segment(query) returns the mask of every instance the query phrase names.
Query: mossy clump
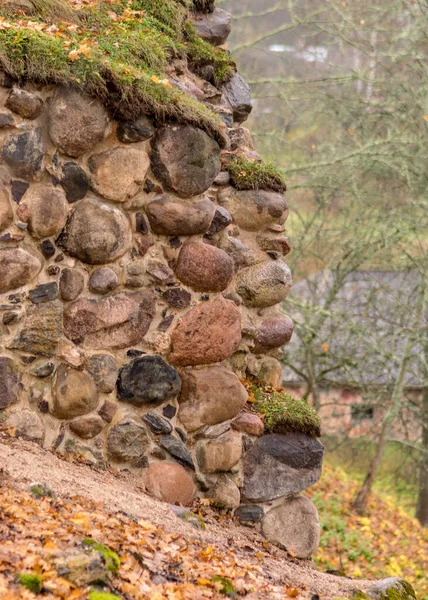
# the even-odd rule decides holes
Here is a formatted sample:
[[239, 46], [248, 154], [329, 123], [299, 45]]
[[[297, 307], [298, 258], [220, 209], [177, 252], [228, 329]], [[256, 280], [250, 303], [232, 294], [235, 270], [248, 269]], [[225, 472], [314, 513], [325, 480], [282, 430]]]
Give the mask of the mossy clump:
[[236, 70], [236, 64], [229, 54], [223, 50], [215, 47], [198, 36], [194, 27], [189, 21], [186, 25], [186, 54], [190, 64], [194, 70], [198, 71], [203, 67], [209, 65], [213, 67], [214, 73], [213, 78], [215, 85], [220, 85], [228, 81], [232, 76]]
[[94, 589], [89, 592], [89, 599], [87, 600], [120, 600], [122, 599], [118, 596], [114, 594], [108, 592], [100, 591]]
[[36, 0], [31, 15], [24, 19], [21, 12], [8, 8], [0, 8], [0, 14], [7, 26], [0, 29], [0, 68], [17, 80], [27, 80], [45, 84], [71, 85], [99, 99], [119, 118], [133, 119], [143, 114], [150, 114], [161, 122], [172, 119], [200, 127], [223, 146], [227, 143], [224, 125], [219, 116], [192, 96], [175, 87], [165, 74], [174, 58], [188, 58], [189, 64], [197, 69], [205, 65], [213, 66], [215, 80], [220, 84], [234, 72], [234, 63], [227, 52], [213, 47], [200, 39], [187, 19], [187, 1], [165, 0], [156, 3], [151, 0], [134, 0], [131, 6], [124, 0], [100, 0], [78, 10], [67, 0]]
[[383, 591], [380, 597], [380, 600], [416, 600], [416, 595], [414, 590], [411, 584], [404, 580], [400, 580], [394, 585], [392, 585]]
[[84, 545], [94, 551], [100, 552], [104, 557], [107, 568], [110, 573], [115, 573], [119, 570], [120, 566], [120, 560], [118, 555], [112, 550], [108, 547], [102, 544], [97, 542], [89, 537], [85, 537], [83, 541]]
[[53, 493], [48, 486], [42, 483], [35, 483], [30, 486], [29, 490], [33, 496], [34, 497], [38, 499], [45, 498], [43, 497], [48, 497], [52, 498], [53, 497]]
[[31, 573], [21, 573], [16, 576], [16, 581], [22, 585], [30, 591], [36, 594], [40, 593], [42, 589], [42, 578], [39, 574]]
[[271, 190], [282, 193], [286, 191], [286, 185], [282, 174], [275, 166], [269, 163], [261, 163], [253, 161], [238, 156], [231, 159], [226, 166], [227, 170], [229, 171], [231, 184], [238, 190], [255, 190], [260, 189], [267, 190]]
[[222, 585], [221, 589], [219, 590], [220, 594], [230, 597], [234, 598], [236, 595], [236, 590], [231, 580], [224, 576], [215, 576], [210, 580], [214, 583], [218, 583]]
[[250, 400], [253, 408], [262, 416], [266, 433], [277, 433], [284, 434], [292, 432], [300, 432], [315, 437], [321, 436], [321, 420], [316, 411], [303, 400], [294, 397], [283, 390], [274, 388], [266, 384], [259, 382], [246, 380], [245, 384], [250, 396]]

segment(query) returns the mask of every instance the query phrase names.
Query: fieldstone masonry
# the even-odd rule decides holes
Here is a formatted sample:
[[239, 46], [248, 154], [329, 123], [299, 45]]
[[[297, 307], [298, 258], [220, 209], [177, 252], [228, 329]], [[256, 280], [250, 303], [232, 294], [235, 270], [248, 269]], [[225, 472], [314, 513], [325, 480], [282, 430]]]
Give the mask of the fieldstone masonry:
[[[80, 454], [89, 462], [132, 471], [151, 494], [169, 503], [191, 504], [196, 494], [210, 498], [215, 506], [235, 510], [242, 523], [260, 523], [267, 539], [306, 559], [316, 550], [320, 533], [316, 508], [299, 493], [320, 477], [323, 451], [320, 441], [300, 433], [264, 435], [263, 420], [246, 409], [248, 394], [240, 380], [249, 374], [279, 386], [278, 348], [291, 339], [293, 324], [277, 307], [291, 288], [291, 273], [283, 258], [291, 251], [283, 226], [289, 212], [285, 196], [272, 190], [238, 190], [230, 186], [223, 154], [256, 155], [250, 133], [240, 125], [252, 110], [248, 84], [237, 74], [219, 90], [192, 74], [193, 82], [208, 105], [215, 98], [217, 112], [223, 108], [231, 144], [223, 153], [216, 141], [195, 126], [173, 122], [155, 123], [145, 114], [133, 121], [116, 121], [98, 101], [72, 89], [17, 83], [0, 89], [0, 417], [1, 426], [14, 429], [16, 434], [62, 453]], [[230, 30], [230, 15], [221, 10], [193, 15], [198, 33], [216, 46], [224, 43]]]

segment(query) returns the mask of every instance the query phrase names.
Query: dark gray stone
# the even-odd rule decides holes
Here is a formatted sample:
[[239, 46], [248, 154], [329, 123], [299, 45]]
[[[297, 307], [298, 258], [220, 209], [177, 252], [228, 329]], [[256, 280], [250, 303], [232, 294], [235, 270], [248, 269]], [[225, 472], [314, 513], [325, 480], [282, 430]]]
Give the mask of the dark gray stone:
[[231, 29], [231, 25], [232, 15], [224, 10], [216, 8], [211, 14], [196, 15], [193, 22], [196, 30], [199, 36], [206, 41], [216, 46], [224, 44], [229, 36]]
[[170, 422], [166, 419], [155, 413], [150, 412], [143, 416], [143, 419], [147, 424], [152, 432], [157, 435], [162, 434], [169, 434], [172, 430], [172, 426]]
[[225, 228], [232, 223], [232, 217], [230, 213], [225, 208], [221, 206], [217, 206], [214, 216], [209, 229], [206, 234], [207, 237], [210, 237], [214, 235]]
[[0, 410], [4, 409], [17, 402], [20, 400], [20, 394], [22, 389], [21, 378], [18, 365], [10, 358], [5, 356], [0, 356]]
[[2, 152], [2, 156], [4, 160], [11, 168], [15, 175], [26, 178], [34, 178], [41, 170], [44, 153], [43, 141], [40, 127], [30, 131], [12, 136], [4, 146]]
[[137, 422], [130, 418], [127, 418], [122, 421], [111, 428], [108, 434], [107, 443], [108, 452], [111, 458], [118, 461], [129, 461], [138, 459], [149, 449], [150, 439], [146, 426]]
[[54, 255], [56, 250], [54, 245], [51, 240], [45, 240], [40, 244], [40, 248], [42, 253], [45, 258], [50, 258]]
[[258, 439], [247, 453], [244, 459], [244, 479], [243, 496], [248, 500], [254, 502], [269, 501], [282, 496], [298, 493], [314, 484], [320, 478], [324, 451], [324, 447], [319, 440], [301, 433], [290, 433], [285, 435], [275, 434], [266, 435]]
[[58, 287], [56, 282], [49, 282], [51, 283], [42, 284], [33, 289], [29, 291], [29, 295], [30, 299], [33, 304], [38, 304], [47, 302], [52, 301], [58, 298]]
[[171, 127], [166, 127], [158, 131], [152, 144], [151, 160], [153, 173], [166, 187], [183, 197], [189, 197], [201, 194], [210, 187], [221, 168], [220, 151], [218, 144], [200, 129], [187, 125], [182, 125]]
[[163, 412], [162, 410], [164, 416], [170, 419], [174, 417], [175, 416], [177, 411], [176, 407], [173, 406], [169, 404], [163, 408]]
[[160, 446], [166, 450], [180, 463], [184, 465], [189, 467], [194, 470], [195, 468], [192, 456], [182, 441], [176, 438], [171, 435], [163, 435], [159, 442]]
[[62, 175], [60, 183], [64, 190], [68, 202], [73, 203], [85, 197], [89, 188], [89, 180], [87, 174], [80, 166], [73, 162], [68, 162], [63, 165], [62, 171]]
[[147, 116], [142, 116], [133, 121], [120, 121], [117, 130], [117, 138], [123, 143], [134, 143], [143, 141], [148, 139], [154, 135], [155, 129], [151, 120]]
[[250, 88], [243, 78], [239, 74], [235, 74], [223, 87], [223, 92], [226, 103], [233, 109], [233, 118], [236, 123], [241, 123], [245, 121], [252, 110], [252, 105]]
[[29, 188], [29, 184], [27, 182], [18, 180], [13, 180], [11, 186], [12, 198], [18, 205], [21, 200], [23, 196], [28, 189]]
[[185, 308], [190, 305], [191, 298], [191, 294], [186, 290], [182, 288], [177, 287], [167, 289], [162, 295], [163, 299], [171, 306], [178, 309]]
[[137, 233], [146, 234], [148, 233], [148, 226], [146, 220], [142, 212], [137, 212], [135, 216], [136, 228]]
[[138, 406], [153, 402], [162, 402], [175, 397], [180, 393], [181, 387], [181, 378], [177, 371], [176, 371], [159, 356], [143, 356], [135, 359], [120, 369], [117, 385], [119, 399]]
[[264, 514], [264, 510], [260, 506], [256, 505], [248, 505], [242, 504], [234, 511], [234, 516], [239, 518], [241, 522], [250, 522], [254, 523], [258, 522], [262, 519]]

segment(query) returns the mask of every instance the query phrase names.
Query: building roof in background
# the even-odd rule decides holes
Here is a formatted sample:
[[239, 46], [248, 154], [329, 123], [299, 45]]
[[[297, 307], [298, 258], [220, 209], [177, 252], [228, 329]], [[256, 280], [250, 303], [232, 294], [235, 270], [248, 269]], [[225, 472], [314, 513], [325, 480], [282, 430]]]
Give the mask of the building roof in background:
[[[319, 383], [353, 387], [393, 385], [397, 376], [401, 357], [411, 324], [414, 318], [414, 309], [420, 277], [418, 272], [364, 270], [351, 273], [345, 277], [344, 282], [331, 305], [327, 306], [329, 296], [337, 278], [330, 270], [322, 270], [294, 285], [289, 298], [282, 307], [295, 320], [295, 332], [289, 345], [284, 348], [284, 381], [289, 384], [302, 382], [306, 363], [305, 352], [308, 344], [301, 341], [309, 338], [312, 327], [314, 336], [311, 346], [315, 355], [316, 372]], [[405, 382], [407, 388], [422, 388], [423, 370], [423, 349], [420, 342], [415, 344]], [[428, 324], [428, 310], [423, 319]]]

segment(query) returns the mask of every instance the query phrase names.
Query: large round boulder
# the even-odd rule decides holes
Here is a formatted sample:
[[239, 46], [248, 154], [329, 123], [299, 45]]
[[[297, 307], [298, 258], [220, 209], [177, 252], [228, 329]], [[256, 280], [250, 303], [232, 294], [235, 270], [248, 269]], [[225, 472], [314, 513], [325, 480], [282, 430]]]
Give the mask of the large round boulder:
[[109, 200], [116, 202], [124, 202], [136, 195], [144, 181], [145, 177], [150, 165], [149, 156], [144, 150], [126, 147], [117, 147], [91, 156], [88, 163], [91, 174], [91, 186], [100, 195]]
[[179, 408], [178, 417], [189, 432], [194, 431], [204, 426], [218, 424], [233, 418], [241, 411], [248, 398], [248, 393], [235, 374], [229, 369], [222, 365], [214, 365], [201, 369], [186, 369], [182, 374], [182, 388], [179, 400]]
[[258, 231], [272, 224], [280, 224], [284, 223], [288, 215], [288, 205], [285, 197], [281, 194], [270, 191], [262, 190], [255, 190], [239, 191], [231, 189], [227, 207], [232, 215], [234, 223], [246, 231]]
[[106, 111], [100, 102], [75, 90], [63, 88], [57, 90], [50, 104], [49, 119], [49, 134], [54, 145], [58, 147], [61, 152], [69, 156], [78, 157], [91, 150], [98, 142], [102, 141], [107, 131], [109, 120]]
[[146, 211], [152, 231], [157, 234], [171, 236], [192, 235], [205, 234], [209, 229], [215, 213], [215, 205], [207, 198], [199, 199], [194, 201], [186, 200], [181, 200], [167, 195], [157, 197], [146, 206]]
[[220, 362], [233, 354], [239, 347], [241, 340], [241, 315], [237, 306], [231, 301], [220, 297], [212, 301], [208, 301], [196, 306], [185, 315], [171, 334], [171, 351], [168, 360], [173, 364], [184, 366], [206, 364]]
[[192, 504], [196, 490], [196, 488], [192, 478], [181, 465], [164, 462], [159, 463], [152, 463], [144, 473], [143, 478], [143, 483], [147, 492], [159, 500], [172, 504], [179, 504], [185, 506], [189, 506]]
[[151, 157], [152, 169], [156, 177], [169, 189], [184, 197], [195, 196], [204, 192], [210, 187], [221, 169], [220, 152], [220, 146], [202, 130], [189, 125], [178, 125], [162, 128], [153, 139]]
[[298, 496], [287, 499], [280, 505], [268, 511], [262, 521], [262, 533], [267, 540], [276, 545], [287, 550], [291, 554], [297, 558], [304, 559], [308, 559], [315, 553], [318, 548], [320, 536], [320, 525], [317, 510], [313, 503], [307, 498], [302, 496]]
[[98, 401], [98, 394], [96, 386], [91, 376], [84, 372], [72, 368], [64, 364], [58, 367], [53, 384], [53, 397], [52, 414], [59, 419], [69, 419], [87, 414], [96, 408]]
[[68, 254], [88, 264], [103, 264], [113, 261], [124, 254], [131, 245], [131, 230], [129, 220], [121, 210], [93, 199], [84, 199], [76, 204], [69, 216], [65, 227], [57, 240], [57, 244]]
[[22, 198], [20, 206], [24, 204], [28, 207], [29, 214], [28, 223], [28, 227], [29, 231], [34, 238], [39, 239], [57, 235], [65, 225], [67, 217], [68, 205], [64, 192], [59, 188], [43, 184], [31, 185]]
[[199, 291], [205, 291], [220, 292], [227, 288], [233, 277], [234, 271], [234, 265], [233, 261], [227, 253], [220, 249], [200, 242], [189, 242], [184, 244], [180, 252], [175, 272], [176, 276], [185, 284]]
[[296, 494], [316, 483], [321, 475], [324, 448], [319, 440], [302, 433], [290, 433], [285, 435], [275, 434], [266, 435], [258, 439], [247, 453], [244, 459], [244, 481], [243, 494], [246, 499], [252, 502], [270, 501], [285, 495]]
[[249, 307], [260, 308], [272, 306], [283, 301], [287, 296], [292, 284], [292, 276], [289, 268], [283, 261], [268, 261], [251, 266], [241, 271], [238, 276], [237, 283], [237, 292], [242, 298], [245, 305]]

